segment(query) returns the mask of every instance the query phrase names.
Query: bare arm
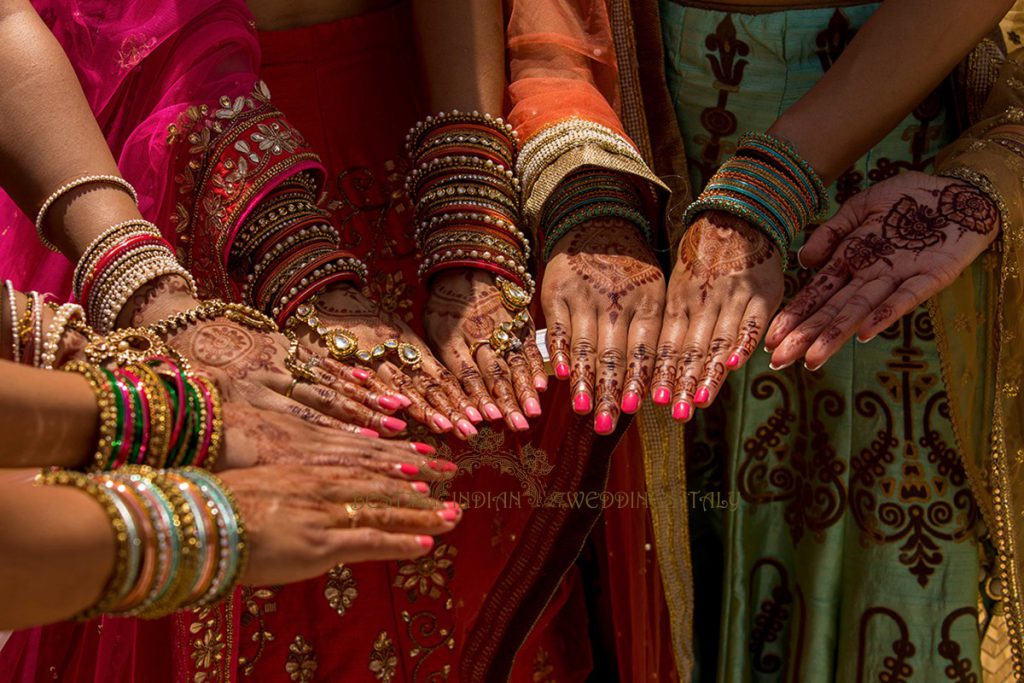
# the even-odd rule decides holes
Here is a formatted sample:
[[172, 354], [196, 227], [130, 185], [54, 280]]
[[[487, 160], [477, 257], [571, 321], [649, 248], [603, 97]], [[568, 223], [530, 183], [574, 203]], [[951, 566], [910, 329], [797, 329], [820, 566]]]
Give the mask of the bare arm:
[[822, 176], [826, 183], [834, 181], [846, 168], [880, 140], [908, 114], [999, 21], [1013, 5], [1013, 0], [888, 0], [873, 14], [835, 64], [811, 90], [786, 111], [772, 127], [771, 132], [790, 141]]

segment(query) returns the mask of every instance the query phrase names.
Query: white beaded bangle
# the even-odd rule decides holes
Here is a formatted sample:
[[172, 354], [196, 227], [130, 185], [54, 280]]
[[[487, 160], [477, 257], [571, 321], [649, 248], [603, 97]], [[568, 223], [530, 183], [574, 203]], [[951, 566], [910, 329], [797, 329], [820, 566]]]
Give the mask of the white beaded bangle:
[[[161, 237], [161, 233], [156, 225], [144, 219], [132, 219], [115, 224], [106, 229], [87, 246], [74, 270], [72, 283], [75, 296], [80, 298], [82, 288], [86, 275], [92, 270], [94, 263], [102, 257], [104, 251], [99, 248], [106, 242], [115, 237], [126, 238], [132, 235], [141, 234], [151, 234], [157, 237]], [[135, 227], [135, 230], [128, 230]]]
[[33, 367], [40, 367], [41, 363], [43, 341], [43, 298], [38, 292], [34, 291], [31, 294], [33, 301], [33, 338], [32, 342], [33, 346]]
[[46, 215], [54, 203], [68, 192], [84, 185], [98, 183], [104, 183], [117, 186], [125, 190], [132, 198], [134, 202], [138, 205], [138, 196], [134, 187], [127, 181], [119, 176], [113, 175], [86, 175], [73, 180], [61, 186], [46, 198], [40, 208], [35, 221], [36, 232], [43, 245], [52, 251], [59, 252], [58, 248], [44, 236], [43, 228]]
[[79, 317], [84, 320], [84, 310], [78, 304], [66, 303], [57, 308], [55, 315], [48, 328], [43, 346], [41, 366], [43, 369], [52, 370], [56, 361], [59, 345], [72, 318]]
[[18, 332], [17, 300], [16, 299], [14, 286], [11, 280], [5, 280], [3, 285], [6, 290], [8, 299], [8, 304], [10, 309], [12, 340], [12, 359], [15, 363], [20, 362], [20, 340]]

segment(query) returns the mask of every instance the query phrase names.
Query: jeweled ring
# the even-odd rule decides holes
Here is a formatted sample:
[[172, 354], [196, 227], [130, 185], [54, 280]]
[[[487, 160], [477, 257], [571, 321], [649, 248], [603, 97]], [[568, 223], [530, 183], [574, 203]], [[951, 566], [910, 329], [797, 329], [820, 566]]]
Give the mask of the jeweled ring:
[[356, 528], [358, 525], [359, 511], [357, 506], [350, 502], [344, 504], [344, 509], [348, 518], [350, 528]]
[[354, 333], [344, 328], [327, 328], [322, 332], [318, 329], [317, 331], [332, 357], [339, 361], [344, 362], [357, 353], [358, 349], [358, 341]]
[[490, 339], [486, 338], [476, 340], [469, 344], [469, 352], [471, 357], [476, 355], [475, 354], [479, 349], [479, 348], [485, 345], [489, 345]]

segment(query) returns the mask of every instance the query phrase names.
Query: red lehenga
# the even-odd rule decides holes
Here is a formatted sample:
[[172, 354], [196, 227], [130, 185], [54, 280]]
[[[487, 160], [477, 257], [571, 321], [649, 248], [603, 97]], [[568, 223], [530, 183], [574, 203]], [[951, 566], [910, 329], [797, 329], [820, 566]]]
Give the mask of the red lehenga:
[[[672, 671], [667, 619], [642, 496], [644, 479], [636, 437], [628, 436], [612, 458], [617, 438], [596, 438], [588, 421], [572, 414], [564, 385], [545, 396], [545, 420], [525, 437], [487, 429], [470, 446], [446, 441], [442, 450], [460, 465], [460, 474], [447, 492], [470, 507], [458, 530], [440, 539], [432, 554], [415, 562], [344, 565], [318, 579], [291, 586], [242, 589], [224, 605], [155, 622], [108, 618], [81, 624], [63, 624], [16, 633], [0, 654], [0, 678], [16, 681], [385, 681], [582, 681], [591, 670], [587, 609], [575, 561], [596, 522], [606, 613], [614, 622], [616, 660], [621, 680], [665, 679]], [[417, 328], [426, 293], [416, 279], [410, 207], [402, 189], [405, 163], [400, 152], [406, 129], [422, 115], [409, 17], [404, 6], [326, 25], [257, 36], [242, 2], [36, 0], [37, 7], [72, 60], [123, 173], [144, 195], [143, 214], [161, 225], [208, 296], [237, 297], [225, 265], [233, 234], [267, 190], [301, 169], [318, 175], [343, 243], [367, 262], [371, 274], [364, 293]], [[70, 265], [37, 247], [30, 223], [4, 202], [0, 266], [18, 285], [66, 294]], [[601, 123], [618, 127], [611, 107], [604, 107]], [[540, 128], [543, 109], [535, 105], [532, 119]], [[604, 68], [614, 70], [614, 57], [604, 56]]]

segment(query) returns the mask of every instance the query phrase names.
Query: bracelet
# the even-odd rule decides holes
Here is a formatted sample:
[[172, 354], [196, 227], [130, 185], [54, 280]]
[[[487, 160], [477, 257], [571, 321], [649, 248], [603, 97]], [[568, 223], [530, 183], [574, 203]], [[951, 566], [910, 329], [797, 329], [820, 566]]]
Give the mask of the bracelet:
[[58, 307], [48, 328], [42, 350], [40, 367], [49, 370], [53, 369], [60, 343], [72, 319], [76, 318], [84, 320], [85, 316], [84, 311], [81, 306], [73, 303], [65, 303]]
[[211, 320], [218, 317], [223, 317], [255, 331], [264, 332], [278, 332], [278, 326], [273, 320], [261, 312], [242, 304], [225, 302], [221, 300], [213, 299], [202, 303], [191, 309], [173, 314], [167, 318], [149, 325], [147, 329], [163, 338], [172, 334], [179, 328], [183, 329], [204, 320]]
[[43, 228], [46, 215], [54, 203], [69, 191], [88, 184], [103, 183], [116, 186], [126, 191], [132, 198], [136, 205], [138, 205], [138, 195], [134, 187], [122, 177], [114, 175], [86, 175], [73, 180], [61, 186], [46, 198], [38, 211], [35, 221], [36, 232], [43, 245], [50, 250], [59, 253], [59, 249], [44, 235]]
[[12, 360], [17, 363], [20, 358], [20, 337], [18, 331], [17, 301], [13, 284], [11, 280], [5, 280], [3, 284], [7, 294], [7, 301], [10, 313], [11, 329], [11, 340]]

